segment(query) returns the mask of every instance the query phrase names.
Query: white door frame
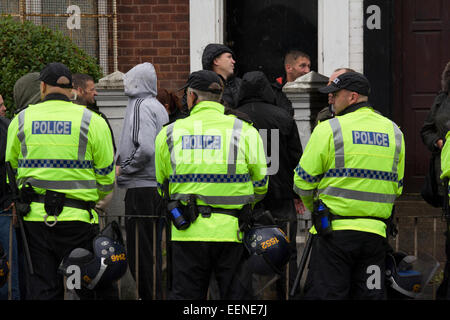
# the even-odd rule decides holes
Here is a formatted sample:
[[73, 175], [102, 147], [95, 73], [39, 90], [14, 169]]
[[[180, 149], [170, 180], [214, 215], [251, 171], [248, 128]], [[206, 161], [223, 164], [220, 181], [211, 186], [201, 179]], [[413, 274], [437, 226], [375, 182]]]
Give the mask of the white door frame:
[[[336, 68], [343, 67], [349, 67], [363, 73], [363, 0], [318, 0], [318, 72], [329, 77]], [[223, 43], [225, 14], [224, 5], [225, 0], [190, 0], [190, 68], [191, 72], [202, 69], [201, 58], [204, 47], [209, 43]]]

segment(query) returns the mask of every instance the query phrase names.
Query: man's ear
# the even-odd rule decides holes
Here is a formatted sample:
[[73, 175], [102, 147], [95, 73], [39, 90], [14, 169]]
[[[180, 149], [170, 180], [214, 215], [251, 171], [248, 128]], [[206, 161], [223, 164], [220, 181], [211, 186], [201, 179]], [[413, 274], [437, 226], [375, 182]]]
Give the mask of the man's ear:
[[359, 94], [356, 92], [351, 92], [351, 96], [350, 103], [353, 104], [357, 103], [359, 99]]
[[285, 69], [286, 73], [288, 73], [292, 71], [292, 66], [289, 64], [285, 64]]
[[212, 67], [219, 65], [217, 63], [217, 61], [218, 57], [217, 57], [213, 59], [212, 63]]

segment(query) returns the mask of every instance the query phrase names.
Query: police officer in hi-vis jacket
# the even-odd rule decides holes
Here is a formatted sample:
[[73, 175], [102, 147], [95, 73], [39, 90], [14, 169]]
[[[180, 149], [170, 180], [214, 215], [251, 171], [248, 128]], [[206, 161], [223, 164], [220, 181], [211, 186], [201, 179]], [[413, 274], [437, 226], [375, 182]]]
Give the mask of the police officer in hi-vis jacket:
[[384, 277], [387, 229], [392, 212], [394, 200], [402, 193], [405, 155], [405, 146], [403, 134], [395, 123], [374, 111], [368, 101], [371, 86], [364, 75], [354, 72], [348, 72], [338, 76], [329, 86], [319, 89], [320, 93], [333, 93], [336, 117], [318, 124], [310, 138], [294, 174], [294, 189], [301, 197], [306, 207], [313, 212], [313, 226], [311, 233], [318, 233], [314, 237], [308, 274], [305, 286], [305, 299], [384, 299], [385, 295]]
[[265, 196], [268, 186], [267, 168], [263, 143], [258, 131], [250, 124], [231, 115], [224, 115], [225, 107], [219, 103], [223, 90], [222, 80], [214, 71], [202, 70], [191, 74], [187, 83], [187, 102], [190, 109], [190, 116], [167, 125], [161, 130], [156, 139], [156, 176], [160, 192], [168, 201], [168, 210], [173, 222], [171, 230], [172, 258], [172, 285], [170, 299], [206, 299], [210, 279], [213, 271], [217, 280], [221, 299], [251, 299], [251, 276], [242, 276], [245, 257], [240, 228], [241, 222], [251, 209], [252, 205]]
[[72, 249], [79, 247], [92, 251], [92, 240], [98, 233], [98, 217], [94, 209], [95, 203], [113, 190], [114, 177], [113, 148], [110, 130], [104, 119], [84, 106], [76, 105], [70, 101], [72, 85], [71, 71], [62, 63], [50, 63], [40, 73], [40, 88], [42, 102], [22, 110], [11, 122], [8, 131], [6, 158], [16, 172], [17, 184], [23, 196], [23, 202], [29, 207], [22, 212], [34, 273], [28, 274], [26, 299], [64, 299], [64, 291], [63, 276], [57, 273], [58, 267], [64, 257], [70, 253]]

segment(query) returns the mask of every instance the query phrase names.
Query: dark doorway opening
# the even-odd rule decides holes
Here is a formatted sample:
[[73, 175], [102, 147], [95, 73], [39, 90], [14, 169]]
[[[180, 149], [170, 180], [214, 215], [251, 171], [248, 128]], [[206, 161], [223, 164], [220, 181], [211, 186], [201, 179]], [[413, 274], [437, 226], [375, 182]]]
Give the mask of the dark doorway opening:
[[317, 70], [317, 26], [318, 6], [317, 1], [305, 0], [226, 0], [226, 44], [234, 51], [236, 58], [236, 72], [239, 77], [246, 72], [258, 70], [264, 72], [270, 81], [284, 74], [283, 58], [286, 52], [294, 48], [306, 52], [311, 58], [311, 70]]

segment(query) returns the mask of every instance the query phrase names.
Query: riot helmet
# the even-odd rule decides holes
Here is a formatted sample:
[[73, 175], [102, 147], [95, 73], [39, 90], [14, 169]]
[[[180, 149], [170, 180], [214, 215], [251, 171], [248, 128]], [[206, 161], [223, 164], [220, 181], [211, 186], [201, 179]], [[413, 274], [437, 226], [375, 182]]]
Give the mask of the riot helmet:
[[289, 243], [289, 241], [284, 232], [277, 225], [270, 225], [268, 226], [255, 226], [245, 233], [243, 242], [250, 255], [247, 261], [250, 268], [254, 273], [262, 275], [281, 274], [283, 268], [289, 260], [292, 252]]
[[386, 278], [388, 285], [388, 297], [390, 296], [394, 298], [418, 298], [423, 294], [424, 288], [431, 279], [439, 266], [439, 263], [432, 257], [423, 253], [419, 254], [417, 256], [409, 255], [404, 252], [389, 252], [386, 257]]
[[88, 289], [92, 289], [99, 288], [121, 278], [125, 273], [127, 269], [127, 257], [120, 230], [117, 224], [114, 222], [109, 225], [98, 235], [94, 239], [92, 244], [93, 252], [83, 248], [74, 248], [62, 262], [59, 268], [60, 272], [67, 276], [71, 275], [73, 271], [73, 266], [78, 266], [80, 273], [80, 281], [82, 286]]

